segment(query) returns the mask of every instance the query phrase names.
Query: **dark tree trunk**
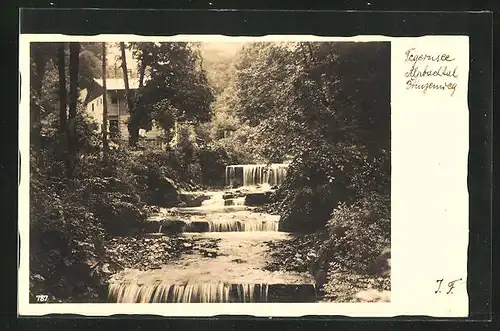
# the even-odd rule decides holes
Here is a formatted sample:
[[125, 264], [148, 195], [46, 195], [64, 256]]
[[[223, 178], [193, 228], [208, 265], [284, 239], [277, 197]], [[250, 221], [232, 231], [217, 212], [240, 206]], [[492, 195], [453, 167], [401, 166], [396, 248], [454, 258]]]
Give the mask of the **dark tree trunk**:
[[78, 90], [79, 62], [80, 42], [72, 42], [69, 44], [70, 52], [70, 81], [69, 104], [68, 140], [68, 177], [71, 178], [74, 176], [75, 166], [77, 155], [77, 149], [76, 118], [77, 112]]
[[106, 48], [106, 44], [104, 41], [102, 44], [102, 65], [103, 93], [103, 117], [102, 132], [103, 152], [103, 156], [105, 161], [107, 161], [109, 146], [107, 134], [108, 128], [107, 130], [108, 119], [107, 87], [106, 77], [107, 73], [106, 55], [107, 53]]
[[33, 148], [38, 165], [41, 166], [41, 109], [42, 85], [45, 74], [45, 68], [46, 60], [43, 53], [42, 46], [37, 44], [32, 44], [32, 57], [35, 65], [35, 69], [31, 76], [31, 86], [33, 94], [31, 98], [30, 111], [31, 128], [30, 137], [30, 143]]
[[139, 136], [139, 127], [136, 114], [134, 112], [134, 107], [132, 98], [130, 92], [129, 86], [127, 65], [126, 61], [125, 46], [124, 42], [120, 42], [121, 58], [121, 65], [123, 72], [123, 76], [125, 88], [125, 95], [127, 102], [128, 111], [130, 115], [128, 126], [129, 136], [129, 146], [135, 147], [137, 144]]
[[143, 59], [142, 57], [141, 62], [139, 70], [139, 89], [141, 89], [144, 85], [144, 79], [146, 66], [146, 62], [143, 54]]
[[67, 128], [67, 98], [66, 79], [66, 75], [65, 68], [66, 70], [65, 61], [65, 43], [62, 42], [57, 45], [57, 61], [59, 77], [59, 102], [60, 106], [59, 119], [59, 131], [61, 136], [65, 135]]

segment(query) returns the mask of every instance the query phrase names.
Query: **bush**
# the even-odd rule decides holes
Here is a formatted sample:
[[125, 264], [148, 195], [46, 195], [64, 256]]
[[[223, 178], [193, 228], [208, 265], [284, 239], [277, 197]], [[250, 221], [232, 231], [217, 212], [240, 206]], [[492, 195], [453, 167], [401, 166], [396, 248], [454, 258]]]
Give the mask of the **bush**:
[[323, 229], [329, 219], [332, 208], [336, 207], [338, 203], [344, 201], [349, 202], [355, 198], [356, 193], [350, 186], [349, 178], [347, 170], [342, 164], [346, 161], [333, 151], [324, 146], [307, 151], [300, 156], [295, 158], [288, 167], [286, 180], [276, 192], [275, 201], [280, 201], [278, 208], [281, 218], [280, 225], [283, 231], [300, 232], [312, 232]]
[[126, 234], [136, 230], [145, 219], [145, 215], [140, 208], [141, 206], [136, 196], [117, 192], [104, 192], [94, 197], [92, 206], [90, 206], [96, 215], [101, 221], [108, 234]]
[[[144, 202], [140, 195], [135, 193], [140, 186], [130, 171], [131, 154], [124, 152], [111, 152], [106, 165], [98, 154], [83, 154], [78, 160], [74, 179], [64, 179], [64, 171], [55, 176], [54, 170], [61, 166], [56, 154], [47, 149], [45, 153], [43, 170], [33, 165], [30, 181], [30, 278], [31, 294], [46, 293], [51, 295], [50, 301], [79, 302], [88, 302], [99, 301], [106, 296], [107, 274], [97, 267], [105, 257], [103, 243], [107, 234], [122, 234], [138, 227], [146, 215], [141, 211]], [[117, 177], [105, 177], [111, 175]]]
[[274, 196], [274, 206], [282, 216], [280, 226], [283, 231], [298, 232], [312, 232], [323, 229], [330, 217], [331, 211], [341, 203], [349, 205], [375, 192], [382, 195], [388, 195], [390, 188], [390, 156], [387, 154], [369, 159], [362, 149], [350, 146], [324, 144], [315, 148], [305, 150], [297, 157], [293, 159], [288, 168], [286, 179]]
[[51, 293], [51, 300], [80, 301], [91, 302], [97, 300], [106, 293], [105, 279], [98, 274], [92, 272], [93, 261], [101, 254], [97, 248], [103, 243], [105, 232], [100, 220], [90, 211], [83, 198], [83, 191], [77, 182], [54, 181], [41, 177], [32, 177], [30, 195], [31, 199], [30, 208], [30, 253], [31, 293]]
[[179, 177], [180, 167], [177, 156], [174, 152], [152, 151], [139, 154], [135, 159], [132, 171], [134, 175], [147, 204], [169, 207], [173, 206], [179, 202], [179, 191], [182, 187], [179, 183]]
[[322, 245], [320, 249], [320, 256], [318, 260], [318, 264], [324, 266], [329, 263], [333, 263], [338, 265], [345, 269], [354, 271], [361, 274], [371, 273], [376, 272], [373, 267], [384, 250], [390, 247], [391, 224], [390, 219], [390, 197], [387, 195], [382, 195], [374, 193], [349, 205], [345, 203], [341, 203], [333, 211], [327, 226], [329, 237]]

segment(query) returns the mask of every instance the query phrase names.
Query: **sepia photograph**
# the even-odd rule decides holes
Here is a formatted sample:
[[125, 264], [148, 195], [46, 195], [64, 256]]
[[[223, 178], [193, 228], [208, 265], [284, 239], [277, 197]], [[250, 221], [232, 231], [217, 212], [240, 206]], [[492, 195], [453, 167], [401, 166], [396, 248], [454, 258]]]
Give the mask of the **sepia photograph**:
[[245, 41], [229, 37], [221, 41], [127, 41], [30, 41], [29, 160], [29, 304], [62, 303], [113, 304], [166, 303], [391, 303], [391, 41]]

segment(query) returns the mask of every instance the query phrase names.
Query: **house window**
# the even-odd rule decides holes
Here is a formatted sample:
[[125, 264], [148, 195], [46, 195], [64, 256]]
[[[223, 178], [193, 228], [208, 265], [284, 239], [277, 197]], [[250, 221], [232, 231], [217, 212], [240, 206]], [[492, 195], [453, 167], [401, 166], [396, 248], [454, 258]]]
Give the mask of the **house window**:
[[114, 138], [118, 136], [119, 129], [118, 124], [118, 120], [110, 120], [109, 123], [110, 129], [109, 127], [110, 135], [113, 139]]
[[92, 111], [94, 111], [94, 103], [92, 103]]

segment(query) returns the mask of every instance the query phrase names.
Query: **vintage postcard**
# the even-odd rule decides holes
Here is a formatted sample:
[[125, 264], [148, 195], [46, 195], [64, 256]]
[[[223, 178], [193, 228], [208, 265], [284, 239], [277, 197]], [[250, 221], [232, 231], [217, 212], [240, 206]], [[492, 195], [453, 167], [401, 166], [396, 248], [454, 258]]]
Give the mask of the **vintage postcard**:
[[467, 102], [469, 67], [469, 41], [467, 36], [429, 36], [406, 38], [380, 36], [334, 37], [268, 35], [263, 37], [181, 35], [170, 37], [123, 35], [79, 36], [21, 34], [20, 39], [21, 92], [19, 134], [21, 161], [19, 197], [20, 257], [18, 299], [20, 316], [68, 313], [95, 316], [119, 314], [150, 314], [166, 316], [244, 315], [282, 317], [325, 315], [368, 317], [419, 315], [438, 317], [466, 317], [468, 313], [467, 273], [468, 227], [468, 202], [467, 177], [469, 114]]

